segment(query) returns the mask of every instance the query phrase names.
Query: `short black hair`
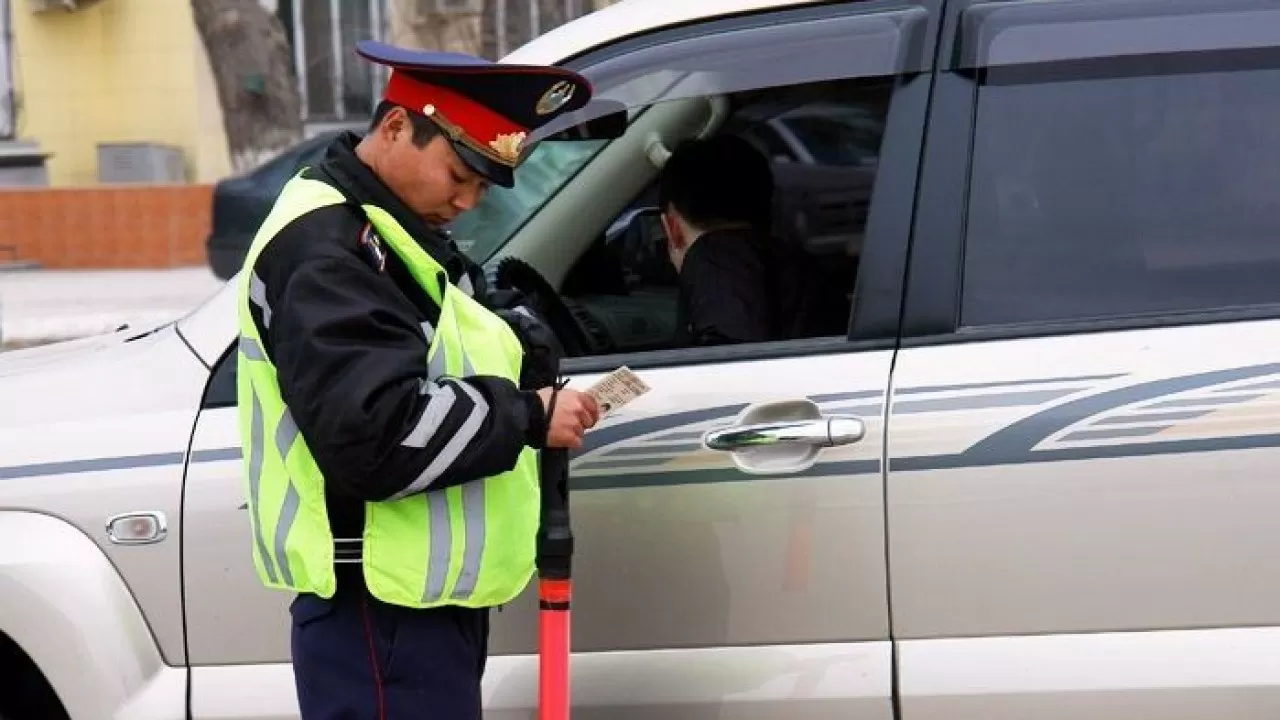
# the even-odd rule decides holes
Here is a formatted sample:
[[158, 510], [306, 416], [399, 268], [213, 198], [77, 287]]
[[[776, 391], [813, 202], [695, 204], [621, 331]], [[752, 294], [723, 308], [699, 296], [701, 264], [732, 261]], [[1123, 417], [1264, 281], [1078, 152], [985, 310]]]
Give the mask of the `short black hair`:
[[677, 146], [664, 165], [659, 182], [658, 201], [660, 209], [674, 208], [686, 221], [702, 230], [730, 224], [746, 223], [758, 228], [768, 228], [771, 224], [774, 182], [769, 160], [739, 135], [726, 134], [704, 139], [688, 140]]
[[[409, 118], [412, 131], [412, 140], [415, 146], [421, 148], [425, 146], [435, 137], [440, 134], [440, 127], [424, 116], [406, 108], [406, 113]], [[387, 100], [383, 100], [377, 105], [370, 124], [370, 131], [376, 129], [390, 112], [393, 109], [400, 106]]]

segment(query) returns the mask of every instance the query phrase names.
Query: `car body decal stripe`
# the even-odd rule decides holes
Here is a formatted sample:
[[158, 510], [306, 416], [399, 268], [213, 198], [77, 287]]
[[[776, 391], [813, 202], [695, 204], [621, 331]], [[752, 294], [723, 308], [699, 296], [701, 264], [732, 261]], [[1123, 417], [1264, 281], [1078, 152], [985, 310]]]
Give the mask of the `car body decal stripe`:
[[[1280, 447], [1280, 433], [1239, 436], [1026, 451], [1020, 454], [976, 456], [971, 452], [930, 456], [890, 457], [890, 470], [897, 472], [907, 472], [1078, 460], [1098, 459]], [[761, 476], [745, 474], [732, 468], [720, 468], [663, 472], [639, 472], [606, 476], [571, 476], [573, 488], [582, 490], [727, 482], [866, 474], [879, 472], [879, 460], [857, 460], [820, 463], [808, 472], [798, 475]], [[0, 480], [183, 465], [183, 453], [158, 453], [153, 454], [0, 467]], [[192, 454], [192, 463], [225, 462], [242, 459], [238, 447], [197, 451]]]
[[[1176, 421], [1196, 418], [1221, 401], [1245, 395], [1225, 396], [1226, 390], [1257, 390], [1280, 383], [1273, 378], [1223, 390], [1224, 395], [1196, 400], [1168, 396], [1191, 391], [1215, 392], [1213, 386], [1240, 382], [1280, 373], [1280, 364], [1265, 364], [1163, 379], [1112, 389], [1065, 402], [1012, 422], [959, 453], [889, 459], [894, 471], [913, 471], [1255, 448], [1280, 446], [1280, 433], [1036, 450], [1037, 444], [1108, 411], [1133, 405], [1124, 415], [1095, 419], [1092, 425], [1145, 424], [1139, 428], [1109, 428], [1096, 431], [1090, 439], [1132, 437], [1154, 433]], [[662, 471], [661, 464], [702, 448], [695, 442], [703, 434], [686, 426], [731, 417], [747, 405], [742, 403], [684, 411], [607, 426], [586, 435], [586, 446], [577, 456], [608, 448], [607, 452], [577, 465], [578, 469], [606, 457], [637, 466], [633, 472], [573, 477], [573, 487], [581, 490], [767, 480], [771, 477], [745, 474], [731, 467]], [[167, 452], [0, 467], [0, 480], [183, 465], [188, 456], [183, 452]], [[912, 400], [896, 403], [895, 412], [926, 412], [1045, 403], [1086, 388], [1059, 388], [1005, 393], [972, 394], [960, 397]], [[1095, 375], [955, 385], [922, 386], [898, 390], [898, 396], [1114, 379], [1125, 375]], [[777, 479], [880, 473], [879, 459], [821, 462], [802, 475], [779, 475]], [[239, 447], [203, 449], [190, 453], [191, 463], [240, 461]], [[883, 392], [871, 390], [813, 395], [814, 402], [830, 403], [882, 398]], [[1150, 409], [1175, 403], [1202, 408], [1185, 412], [1141, 413], [1138, 404]], [[608, 447], [642, 437], [645, 444]], [[646, 462], [640, 455], [660, 456]]]
[[1076, 441], [1107, 440], [1151, 436], [1174, 426], [1168, 423], [1136, 427], [1114, 428], [1077, 431], [1067, 435], [1062, 439], [1067, 442]]
[[[185, 453], [174, 452], [116, 457], [97, 458], [4, 467], [0, 467], [0, 480], [7, 480], [34, 477], [122, 470], [183, 464]], [[235, 457], [240, 458], [241, 452], [236, 449]]]
[[1260, 394], [1252, 394], [1250, 395], [1221, 395], [1199, 398], [1187, 398], [1155, 402], [1142, 406], [1146, 409], [1158, 410], [1192, 408], [1216, 407], [1253, 401], [1265, 396]]
[[1011, 458], [1022, 462], [1036, 445], [1058, 432], [1105, 411], [1177, 393], [1204, 388], [1212, 385], [1280, 372], [1280, 364], [1261, 365], [1228, 369], [1145, 382], [1087, 396], [1052, 407], [1012, 423], [973, 445], [961, 455], [972, 465], [1002, 464]]
[[903, 388], [896, 391], [900, 395], [923, 394], [928, 393], [966, 391], [972, 390], [1030, 386], [1071, 382], [1102, 381], [1117, 379], [1126, 376], [1123, 374], [1097, 375], [1058, 377], [1024, 380], [996, 381], [980, 383], [926, 386]]
[[1095, 426], [1102, 426], [1159, 422], [1164, 423], [1196, 419], [1213, 411], [1209, 409], [1180, 411], [1143, 413], [1137, 412], [1130, 414], [1099, 418], [1091, 424]]

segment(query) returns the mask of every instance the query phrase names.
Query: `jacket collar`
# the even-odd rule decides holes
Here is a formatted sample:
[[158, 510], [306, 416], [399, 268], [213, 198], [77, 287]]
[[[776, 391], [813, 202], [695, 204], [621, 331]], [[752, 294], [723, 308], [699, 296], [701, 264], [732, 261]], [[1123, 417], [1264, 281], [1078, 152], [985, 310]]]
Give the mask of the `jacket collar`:
[[358, 204], [371, 204], [388, 212], [401, 226], [436, 261], [447, 270], [450, 280], [455, 283], [468, 274], [471, 263], [445, 233], [429, 225], [407, 207], [355, 153], [355, 147], [361, 138], [353, 132], [345, 132], [330, 144], [318, 171], [349, 199]]

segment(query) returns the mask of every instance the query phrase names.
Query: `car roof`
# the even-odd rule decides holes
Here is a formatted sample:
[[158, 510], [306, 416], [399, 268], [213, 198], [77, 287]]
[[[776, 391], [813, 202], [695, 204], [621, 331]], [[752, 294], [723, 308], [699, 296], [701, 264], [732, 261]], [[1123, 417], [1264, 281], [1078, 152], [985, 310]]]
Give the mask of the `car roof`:
[[544, 33], [502, 59], [503, 63], [551, 65], [622, 39], [658, 29], [700, 20], [795, 6], [818, 4], [824, 0], [688, 0], [681, 2], [666, 0], [624, 0]]

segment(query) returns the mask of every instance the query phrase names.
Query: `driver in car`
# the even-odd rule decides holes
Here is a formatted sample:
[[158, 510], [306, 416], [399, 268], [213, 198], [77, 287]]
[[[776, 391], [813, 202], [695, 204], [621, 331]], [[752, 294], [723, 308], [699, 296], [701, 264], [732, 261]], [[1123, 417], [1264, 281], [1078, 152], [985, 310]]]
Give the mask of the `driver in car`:
[[771, 236], [774, 181], [768, 160], [738, 135], [726, 134], [681, 143], [665, 163], [659, 179], [658, 199], [669, 257], [679, 276], [678, 325], [683, 345], [699, 346], [772, 341], [845, 334], [847, 304], [838, 290], [820, 281], [815, 259], [794, 245]]

